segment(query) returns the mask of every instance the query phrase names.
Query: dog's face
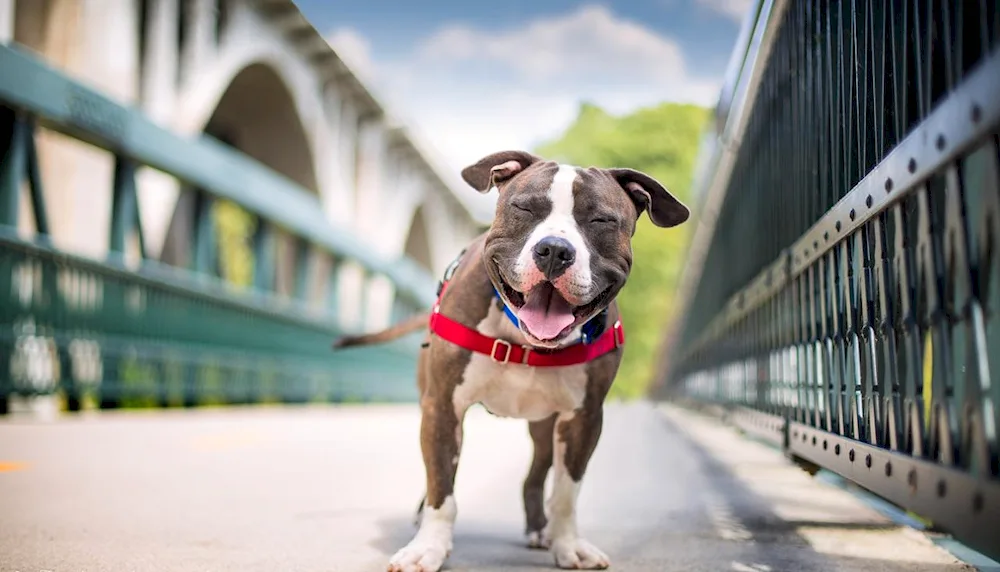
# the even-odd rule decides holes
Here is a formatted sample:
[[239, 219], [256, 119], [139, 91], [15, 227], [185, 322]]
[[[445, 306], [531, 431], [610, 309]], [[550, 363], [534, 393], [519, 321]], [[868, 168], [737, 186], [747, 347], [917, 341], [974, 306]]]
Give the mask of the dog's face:
[[628, 169], [581, 168], [550, 162], [521, 151], [506, 151], [490, 155], [461, 171], [465, 181], [482, 193], [497, 187], [499, 193], [496, 214], [485, 241], [484, 262], [492, 283], [519, 319], [521, 329], [531, 344], [543, 347], [557, 347], [579, 326], [607, 307], [625, 283], [632, 265], [631, 241], [638, 217], [645, 210], [656, 226], [669, 227], [684, 223], [690, 212], [659, 183], [643, 173]]

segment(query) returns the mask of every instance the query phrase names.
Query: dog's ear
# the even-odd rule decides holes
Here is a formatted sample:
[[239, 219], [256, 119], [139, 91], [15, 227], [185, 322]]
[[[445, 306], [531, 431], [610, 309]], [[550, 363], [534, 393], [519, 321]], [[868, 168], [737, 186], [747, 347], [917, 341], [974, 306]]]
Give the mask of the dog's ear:
[[532, 164], [542, 159], [527, 152], [511, 150], [494, 153], [487, 156], [462, 170], [461, 174], [463, 179], [471, 186], [481, 193], [488, 192], [492, 187], [510, 179]]
[[607, 169], [610, 174], [627, 193], [635, 204], [639, 213], [645, 210], [653, 224], [659, 227], [667, 228], [679, 225], [687, 220], [690, 215], [689, 209], [675, 197], [659, 182], [644, 173], [628, 168]]

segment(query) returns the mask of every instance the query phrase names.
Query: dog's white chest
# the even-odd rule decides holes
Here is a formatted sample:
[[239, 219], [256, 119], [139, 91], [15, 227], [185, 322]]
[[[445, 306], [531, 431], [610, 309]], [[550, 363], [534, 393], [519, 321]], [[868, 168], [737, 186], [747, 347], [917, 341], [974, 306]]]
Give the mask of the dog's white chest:
[[[486, 355], [474, 353], [465, 371], [462, 383], [457, 386], [453, 398], [457, 411], [462, 412], [475, 403], [480, 403], [492, 413], [499, 416], [520, 418], [534, 421], [543, 419], [554, 413], [575, 410], [583, 404], [587, 384], [586, 365], [544, 368], [523, 366], [519, 364], [499, 364]], [[491, 306], [488, 316], [478, 325], [479, 331], [490, 336], [509, 335], [513, 328], [502, 313]]]

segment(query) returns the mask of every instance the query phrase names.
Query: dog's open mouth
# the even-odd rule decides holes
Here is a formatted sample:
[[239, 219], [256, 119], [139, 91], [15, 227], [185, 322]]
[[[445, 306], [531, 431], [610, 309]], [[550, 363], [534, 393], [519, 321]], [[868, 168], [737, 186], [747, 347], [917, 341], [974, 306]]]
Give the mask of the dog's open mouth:
[[550, 341], [555, 340], [567, 334], [583, 319], [587, 318], [604, 302], [611, 290], [610, 286], [586, 305], [572, 306], [549, 281], [543, 281], [527, 293], [522, 293], [515, 290], [501, 278], [501, 284], [504, 295], [513, 306], [522, 327], [532, 336], [541, 341]]

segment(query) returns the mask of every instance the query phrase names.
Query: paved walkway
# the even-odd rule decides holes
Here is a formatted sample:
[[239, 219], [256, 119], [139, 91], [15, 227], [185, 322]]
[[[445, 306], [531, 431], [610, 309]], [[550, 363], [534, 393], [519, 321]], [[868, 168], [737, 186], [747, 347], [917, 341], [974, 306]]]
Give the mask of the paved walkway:
[[[0, 572], [290, 571], [361, 572], [383, 570], [388, 556], [413, 534], [412, 516], [423, 489], [416, 408], [410, 406], [358, 407], [245, 409], [122, 413], [66, 418], [54, 422], [0, 421]], [[603, 436], [580, 495], [580, 527], [585, 536], [611, 556], [613, 571], [948, 571], [969, 569], [915, 531], [895, 526], [848, 493], [812, 478], [787, 463], [777, 451], [742, 438], [730, 429], [687, 411], [642, 403], [610, 406]], [[530, 455], [525, 423], [495, 418], [476, 408], [469, 416], [456, 496], [460, 510], [449, 570], [551, 570], [550, 554], [523, 548], [520, 486]]]

